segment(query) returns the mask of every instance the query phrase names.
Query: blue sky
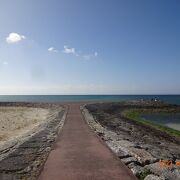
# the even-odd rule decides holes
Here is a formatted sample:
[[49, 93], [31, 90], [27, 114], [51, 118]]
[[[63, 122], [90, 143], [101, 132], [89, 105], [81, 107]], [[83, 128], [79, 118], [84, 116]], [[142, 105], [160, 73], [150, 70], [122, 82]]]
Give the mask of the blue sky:
[[110, 1], [102, 0], [31, 0], [27, 1], [23, 0], [0, 0], [0, 94], [180, 94], [180, 20], [180, 0], [112, 0]]

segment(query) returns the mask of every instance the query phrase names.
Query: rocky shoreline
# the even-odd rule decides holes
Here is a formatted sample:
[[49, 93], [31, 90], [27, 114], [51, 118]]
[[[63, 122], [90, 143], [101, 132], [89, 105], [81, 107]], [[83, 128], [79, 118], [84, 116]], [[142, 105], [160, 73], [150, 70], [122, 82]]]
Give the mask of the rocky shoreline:
[[[180, 139], [170, 136], [165, 133], [144, 125], [123, 117], [121, 113], [126, 109], [135, 108], [163, 108], [167, 110], [169, 107], [179, 110], [179, 106], [167, 105], [162, 103], [134, 102], [124, 103], [109, 103], [89, 104], [81, 108], [87, 122], [97, 135], [101, 137], [115, 154], [123, 161], [139, 179], [152, 180], [152, 179], [161, 180], [175, 180], [179, 179], [180, 175], [180, 167], [176, 166], [175, 163], [180, 160]], [[159, 161], [162, 159], [165, 160], [173, 160], [173, 165], [170, 167], [161, 166]]]
[[0, 153], [1, 157], [0, 164], [0, 179], [3, 180], [20, 180], [18, 179], [31, 180], [36, 179], [39, 174], [48, 155], [52, 148], [54, 142], [56, 138], [58, 132], [63, 126], [66, 114], [65, 108], [57, 104], [39, 103], [0, 103], [1, 106], [10, 106], [35, 107], [46, 108], [50, 109], [50, 113], [48, 117], [48, 121], [42, 127], [28, 135], [24, 137], [20, 140], [16, 142], [10, 144], [1, 149]]

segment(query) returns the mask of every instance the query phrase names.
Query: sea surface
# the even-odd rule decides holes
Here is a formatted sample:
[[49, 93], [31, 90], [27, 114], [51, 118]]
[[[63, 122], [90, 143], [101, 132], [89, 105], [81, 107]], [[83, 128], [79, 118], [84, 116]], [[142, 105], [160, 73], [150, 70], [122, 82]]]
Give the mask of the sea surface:
[[[81, 102], [85, 101], [92, 102], [96, 101], [101, 102], [116, 102], [134, 100], [139, 100], [143, 99], [146, 100], [157, 99], [170, 104], [176, 104], [180, 105], [180, 95], [0, 95], [0, 102]], [[144, 118], [149, 120], [174, 129], [179, 130], [180, 130], [180, 113], [179, 114], [173, 115], [152, 114], [144, 114]]]
[[180, 106], [180, 95], [0, 95], [0, 102], [66, 102], [91, 101], [95, 101], [106, 102], [113, 101], [118, 102], [118, 101], [137, 100], [143, 99], [146, 100], [150, 100], [153, 98], [155, 98], [167, 103], [174, 104], [179, 104]]
[[146, 112], [141, 114], [141, 118], [143, 118], [151, 121], [155, 123], [157, 123], [161, 125], [163, 125], [176, 130], [180, 131], [180, 113], [173, 113], [157, 112]]

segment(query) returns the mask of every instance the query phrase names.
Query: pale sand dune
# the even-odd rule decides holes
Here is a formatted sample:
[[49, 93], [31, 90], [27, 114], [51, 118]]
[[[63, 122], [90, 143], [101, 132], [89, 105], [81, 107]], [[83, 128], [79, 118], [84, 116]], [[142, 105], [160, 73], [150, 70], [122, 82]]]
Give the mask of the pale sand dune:
[[48, 109], [38, 108], [17, 107], [0, 107], [0, 145], [6, 142], [17, 138], [27, 133], [33, 131], [31, 130], [35, 129], [41, 124], [45, 123], [48, 115], [49, 114], [49, 110]]

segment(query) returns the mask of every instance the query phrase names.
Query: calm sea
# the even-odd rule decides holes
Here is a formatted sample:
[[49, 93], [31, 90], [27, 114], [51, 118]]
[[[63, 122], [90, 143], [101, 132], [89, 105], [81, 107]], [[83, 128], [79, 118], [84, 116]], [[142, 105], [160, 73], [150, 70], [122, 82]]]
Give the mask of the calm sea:
[[180, 95], [0, 95], [0, 102], [68, 102], [87, 101], [99, 101], [103, 102], [110, 101], [116, 101], [137, 100], [144, 99], [149, 100], [153, 98], [156, 98], [163, 101], [167, 103], [175, 104], [179, 104], [180, 106]]

